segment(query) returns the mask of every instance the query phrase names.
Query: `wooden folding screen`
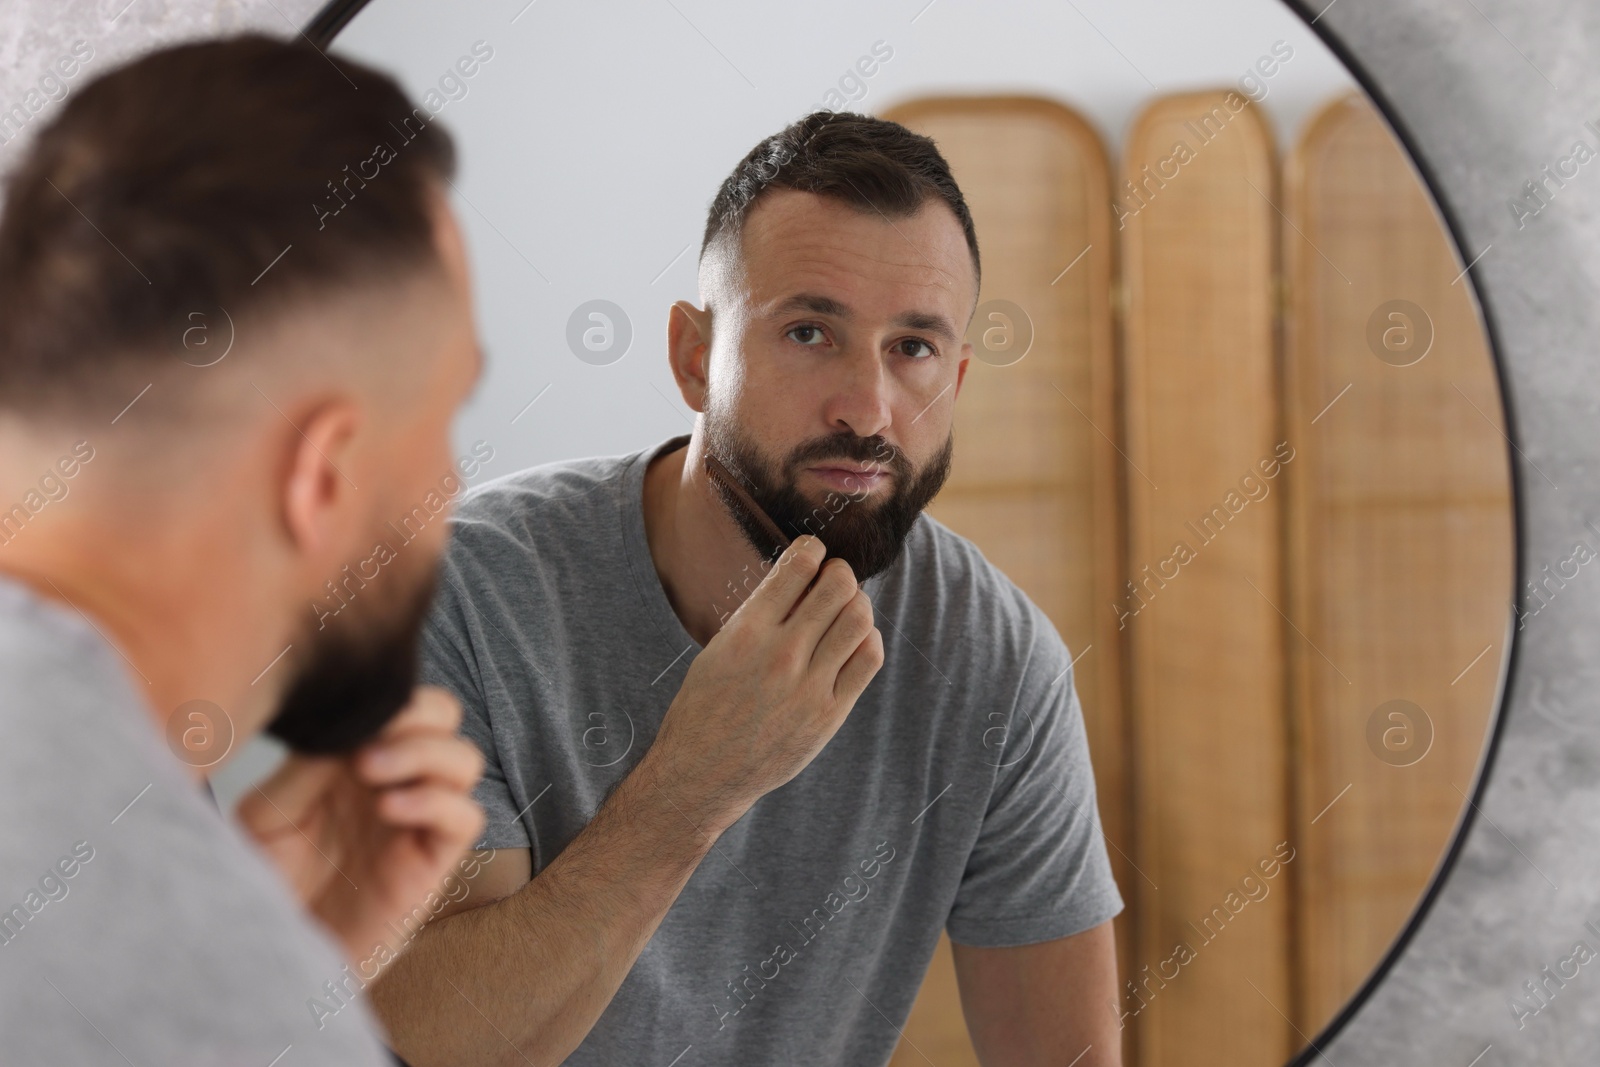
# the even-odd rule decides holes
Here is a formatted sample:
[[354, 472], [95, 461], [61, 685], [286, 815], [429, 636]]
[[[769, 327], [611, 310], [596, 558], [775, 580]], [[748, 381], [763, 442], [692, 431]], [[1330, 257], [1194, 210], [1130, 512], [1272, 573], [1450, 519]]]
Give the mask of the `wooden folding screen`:
[[[1507, 635], [1512, 553], [1507, 446], [1491, 360], [1459, 263], [1424, 190], [1382, 122], [1359, 96], [1333, 102], [1308, 124], [1279, 184], [1276, 149], [1258, 108], [1220, 90], [1159, 98], [1133, 124], [1115, 183], [1093, 130], [1064, 106], [1032, 98], [945, 98], [910, 102], [888, 115], [938, 141], [967, 197], [979, 232], [985, 267], [976, 331], [1032, 347], [980, 353], [955, 407], [956, 466], [932, 513], [975, 542], [1047, 612], [1074, 654], [1111, 862], [1129, 909], [1116, 921], [1126, 1064], [1281, 1065], [1358, 987], [1414, 909], [1457, 823], [1482, 750]], [[894, 1062], [973, 1066], [946, 942], [941, 945]]]
[[1300, 750], [1295, 781], [1300, 900], [1297, 962], [1305, 979], [1299, 1015], [1309, 1032], [1327, 1021], [1371, 971], [1410, 914], [1443, 853], [1472, 785], [1497, 691], [1513, 583], [1508, 447], [1490, 355], [1462, 269], [1424, 188], [1386, 126], [1361, 95], [1352, 95], [1325, 108], [1309, 124], [1287, 167], [1288, 210], [1296, 228], [1285, 233], [1285, 260], [1292, 293], [1286, 410], [1297, 457], [1292, 467], [1291, 610], [1306, 639], [1291, 644]]
[[1291, 898], [1282, 871], [1270, 879], [1260, 872], [1288, 835], [1281, 510], [1283, 462], [1275, 324], [1275, 260], [1279, 225], [1276, 152], [1261, 114], [1237, 94], [1215, 91], [1160, 98], [1138, 118], [1128, 138], [1118, 199], [1126, 296], [1124, 346], [1130, 585], [1123, 598], [1131, 665], [1129, 713], [1134, 727], [1136, 862], [1150, 881], [1136, 880], [1135, 928], [1137, 1001], [1130, 996], [1142, 1064], [1280, 1064], [1290, 1051], [1291, 972], [1285, 948]]
[[[984, 273], [974, 331], [989, 334], [988, 347], [970, 364], [955, 412], [955, 460], [950, 478], [930, 512], [973, 541], [1046, 612], [1077, 659], [1074, 674], [1096, 767], [1098, 802], [1119, 886], [1129, 886], [1129, 806], [1125, 799], [1122, 669], [1115, 617], [1108, 611], [1122, 568], [1110, 286], [1113, 265], [1107, 163], [1097, 134], [1067, 107], [1029, 97], [919, 100], [887, 116], [936, 139], [964, 192], [979, 234]], [[911, 1024], [916, 1045], [943, 1067], [973, 1062], [956, 1000], [947, 947], [943, 945]]]

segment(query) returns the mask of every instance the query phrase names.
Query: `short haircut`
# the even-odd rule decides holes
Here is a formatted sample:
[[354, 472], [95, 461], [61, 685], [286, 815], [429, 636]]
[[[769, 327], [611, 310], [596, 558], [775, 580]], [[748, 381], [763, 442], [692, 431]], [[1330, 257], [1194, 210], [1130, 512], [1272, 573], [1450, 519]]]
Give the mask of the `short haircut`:
[[451, 137], [386, 74], [297, 41], [248, 34], [163, 49], [104, 75], [72, 95], [7, 179], [0, 228], [0, 411], [78, 408], [122, 394], [129, 380], [179, 362], [173, 355], [195, 315], [224, 309], [232, 320], [268, 317], [305, 298], [413, 273], [438, 263], [429, 200], [430, 183], [453, 176], [456, 158]]
[[769, 189], [791, 189], [844, 201], [860, 209], [893, 218], [914, 214], [930, 199], [940, 200], [951, 209], [963, 230], [977, 278], [981, 278], [981, 264], [974, 224], [963, 195], [933, 140], [892, 121], [855, 113], [818, 110], [759, 142], [724, 180], [709, 209], [701, 250], [702, 258], [715, 241], [725, 237], [737, 242], [752, 208]]

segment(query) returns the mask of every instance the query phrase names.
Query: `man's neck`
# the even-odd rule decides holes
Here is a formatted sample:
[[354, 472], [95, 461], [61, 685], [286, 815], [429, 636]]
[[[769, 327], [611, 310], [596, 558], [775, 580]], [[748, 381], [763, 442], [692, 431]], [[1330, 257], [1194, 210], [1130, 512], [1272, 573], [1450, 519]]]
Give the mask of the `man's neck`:
[[646, 533], [653, 564], [672, 608], [691, 637], [704, 647], [764, 577], [763, 557], [750, 545], [724, 506], [704, 469], [704, 439], [697, 431], [684, 446], [651, 460], [645, 474], [643, 507]]
[[[266, 618], [265, 605], [249, 603], [243, 590], [229, 580], [237, 569], [203, 547], [208, 537], [137, 536], [135, 522], [75, 513], [48, 525], [34, 520], [0, 554], [0, 575], [23, 584], [42, 599], [87, 622], [113, 648], [155, 731], [164, 734], [177, 707], [191, 700], [206, 700], [222, 708], [235, 739], [230, 756], [267, 721], [281, 693], [281, 683], [263, 670], [283, 648], [260, 629]], [[146, 515], [139, 520], [147, 530], [171, 531], [171, 522]], [[216, 767], [199, 768], [184, 760], [191, 777], [202, 779]], [[104, 531], [122, 531], [110, 545]]]

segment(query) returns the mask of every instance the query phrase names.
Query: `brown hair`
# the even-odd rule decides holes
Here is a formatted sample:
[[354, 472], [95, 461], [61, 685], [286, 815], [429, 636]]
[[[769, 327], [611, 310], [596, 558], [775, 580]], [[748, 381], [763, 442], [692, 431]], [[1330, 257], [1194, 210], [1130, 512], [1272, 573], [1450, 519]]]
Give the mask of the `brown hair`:
[[179, 366], [173, 355], [194, 313], [225, 309], [233, 320], [278, 312], [284, 304], [343, 286], [400, 276], [437, 262], [428, 198], [430, 183], [454, 174], [454, 145], [425, 108], [414, 108], [393, 78], [364, 65], [320, 52], [309, 44], [249, 34], [160, 50], [97, 79], [72, 95], [8, 179], [0, 233], [0, 409], [21, 410], [95, 400], [156, 365]]
[[892, 121], [855, 113], [818, 110], [759, 142], [724, 180], [709, 209], [700, 255], [723, 235], [737, 239], [752, 207], [768, 189], [781, 188], [807, 192], [848, 202], [865, 211], [876, 211], [892, 218], [914, 214], [929, 198], [938, 198], [951, 208], [964, 232], [976, 275], [982, 277], [979, 250], [974, 225], [964, 197], [933, 140]]

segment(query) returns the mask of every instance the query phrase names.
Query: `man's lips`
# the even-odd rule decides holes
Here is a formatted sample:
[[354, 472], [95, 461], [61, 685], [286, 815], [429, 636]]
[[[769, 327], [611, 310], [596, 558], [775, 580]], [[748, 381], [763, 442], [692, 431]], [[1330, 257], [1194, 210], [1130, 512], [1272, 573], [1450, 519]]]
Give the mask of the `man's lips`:
[[887, 468], [875, 465], [829, 464], [810, 465], [805, 469], [836, 490], [849, 493], [856, 493], [873, 488], [892, 477]]

